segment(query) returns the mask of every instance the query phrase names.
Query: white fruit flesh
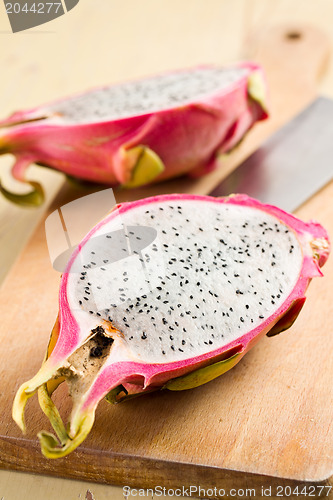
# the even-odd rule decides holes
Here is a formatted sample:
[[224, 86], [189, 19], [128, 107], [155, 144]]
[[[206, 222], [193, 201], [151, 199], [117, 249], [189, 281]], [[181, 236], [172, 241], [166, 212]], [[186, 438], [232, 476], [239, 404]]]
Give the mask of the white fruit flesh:
[[[123, 334], [126, 343], [134, 358], [151, 363], [161, 363], [186, 359], [218, 349], [260, 325], [283, 304], [298, 280], [303, 260], [302, 250], [295, 232], [273, 216], [253, 207], [186, 200], [169, 200], [133, 208], [110, 220], [107, 224], [101, 225], [95, 234], [83, 247], [75, 262], [75, 272], [70, 273], [67, 290], [70, 309], [80, 318], [80, 325], [87, 317], [87, 326], [94, 319], [100, 322], [107, 320]], [[154, 229], [152, 241], [140, 250], [131, 243], [142, 240], [144, 233], [134, 232], [137, 226]], [[114, 245], [112, 235], [123, 244], [125, 257], [111, 263]], [[124, 227], [123, 240], [119, 239], [120, 227]]]
[[249, 69], [244, 67], [222, 68], [213, 68], [207, 67], [169, 73], [136, 81], [127, 82], [117, 85], [96, 89], [81, 95], [57, 102], [44, 108], [39, 113], [50, 115], [60, 115], [62, 120], [71, 123], [91, 123], [112, 120], [161, 110], [178, 106], [227, 88], [248, 73]]

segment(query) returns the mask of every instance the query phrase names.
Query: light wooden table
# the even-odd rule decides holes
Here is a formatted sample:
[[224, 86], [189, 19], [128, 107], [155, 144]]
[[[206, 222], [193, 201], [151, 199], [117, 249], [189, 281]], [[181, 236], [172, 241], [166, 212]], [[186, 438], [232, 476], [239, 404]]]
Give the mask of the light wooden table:
[[[46, 25], [24, 32], [13, 35], [10, 31], [3, 3], [0, 3], [0, 39], [2, 49], [0, 53], [1, 68], [0, 91], [1, 113], [2, 117], [17, 109], [33, 106], [64, 95], [108, 82], [114, 82], [180, 67], [189, 66], [204, 62], [226, 63], [246, 57], [246, 42], [254, 33], [280, 23], [308, 23], [323, 29], [329, 37], [333, 46], [333, 4], [331, 0], [292, 0], [260, 0], [128, 0], [82, 0], [71, 12]], [[63, 183], [62, 174], [32, 166], [28, 176], [33, 179], [38, 177], [46, 189], [47, 203], [39, 210], [23, 210], [0, 198], [0, 227], [1, 257], [0, 282], [4, 278], [40, 220], [47, 206]], [[122, 498], [122, 488], [31, 475], [14, 472], [0, 471], [0, 499], [7, 500], [25, 499], [30, 500], [93, 498], [97, 500]], [[0, 158], [0, 177], [6, 185], [20, 189], [18, 185], [11, 182], [8, 175], [12, 160], [10, 156]], [[321, 83], [320, 92], [333, 97], [333, 66], [331, 65]]]

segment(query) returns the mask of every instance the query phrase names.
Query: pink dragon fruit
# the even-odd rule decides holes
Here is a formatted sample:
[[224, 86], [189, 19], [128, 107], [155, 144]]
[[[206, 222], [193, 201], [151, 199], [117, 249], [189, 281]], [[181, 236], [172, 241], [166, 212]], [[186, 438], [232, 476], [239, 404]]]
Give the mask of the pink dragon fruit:
[[[84, 440], [93, 425], [96, 406], [103, 397], [113, 402], [161, 388], [181, 390], [195, 387], [209, 381], [233, 367], [263, 335], [274, 335], [288, 328], [296, 318], [305, 300], [305, 291], [312, 277], [322, 276], [320, 269], [329, 255], [329, 243], [326, 231], [316, 222], [305, 223], [275, 207], [263, 204], [242, 194], [219, 199], [203, 196], [175, 194], [154, 197], [120, 205], [92, 229], [73, 253], [61, 280], [58, 318], [52, 333], [46, 358], [37, 375], [21, 386], [16, 396], [13, 408], [13, 418], [24, 431], [24, 408], [27, 400], [39, 389], [39, 401], [57, 434], [60, 442], [49, 432], [40, 432], [39, 437], [44, 455], [53, 458], [67, 455]], [[68, 383], [73, 405], [68, 433], [51, 398], [52, 393], [64, 379]], [[124, 254], [124, 258], [114, 257], [114, 247]], [[143, 229], [153, 232], [145, 242]]]
[[[111, 185], [120, 184], [126, 187], [133, 187], [189, 173], [199, 174], [215, 167], [217, 155], [231, 150], [254, 123], [267, 117], [266, 104], [266, 89], [262, 69], [253, 63], [245, 63], [230, 67], [202, 67], [170, 73], [146, 79], [93, 90], [87, 93], [27, 111], [17, 112], [0, 124], [3, 131], [0, 137], [0, 153], [12, 153], [17, 158], [11, 173], [15, 178], [24, 182], [26, 169], [33, 162], [60, 170], [73, 177]], [[18, 196], [1, 187], [2, 193], [10, 200], [30, 205], [42, 202], [42, 190], [40, 185], [30, 182], [34, 190], [27, 195]]]

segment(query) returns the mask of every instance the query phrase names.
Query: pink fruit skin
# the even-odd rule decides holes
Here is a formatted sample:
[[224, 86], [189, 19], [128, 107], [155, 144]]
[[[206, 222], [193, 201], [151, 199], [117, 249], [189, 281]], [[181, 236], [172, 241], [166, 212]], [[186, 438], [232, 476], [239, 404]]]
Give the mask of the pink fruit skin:
[[16, 113], [0, 123], [3, 130], [0, 134], [0, 152], [15, 154], [16, 162], [13, 168], [14, 177], [23, 181], [26, 168], [34, 162], [51, 167], [78, 178], [105, 184], [124, 184], [131, 179], [132, 171], [135, 166], [135, 160], [126, 155], [126, 151], [140, 144], [148, 147], [160, 157], [165, 168], [153, 181], [159, 181], [191, 172], [195, 175], [204, 173], [215, 167], [217, 154], [229, 151], [237, 144], [256, 121], [264, 119], [268, 116], [265, 103], [251, 97], [248, 90], [249, 77], [255, 73], [259, 73], [265, 82], [261, 67], [253, 63], [243, 63], [239, 65], [249, 70], [239, 80], [225, 89], [193, 102], [189, 104], [152, 113], [100, 123], [76, 124], [68, 124], [58, 116], [52, 116], [40, 119], [47, 114], [43, 107]]
[[[228, 354], [238, 352], [240, 360], [247, 351], [253, 347], [261, 337], [267, 333], [288, 310], [296, 300], [305, 299], [304, 295], [311, 278], [322, 275], [320, 268], [327, 260], [330, 248], [328, 234], [320, 224], [313, 222], [305, 223], [293, 216], [273, 206], [263, 204], [245, 195], [233, 195], [227, 198], [218, 199], [204, 196], [178, 194], [158, 196], [130, 203], [125, 203], [118, 206], [119, 211], [114, 211], [90, 232], [81, 243], [80, 248], [89, 240], [98, 229], [120, 213], [122, 214], [138, 206], [166, 201], [179, 199], [186, 200], [207, 201], [213, 203], [244, 205], [260, 209], [274, 216], [294, 230], [303, 247], [303, 261], [298, 281], [296, 285], [282, 306], [259, 326], [236, 340], [212, 352], [181, 361], [172, 362], [163, 364], [157, 363], [148, 364], [126, 360], [116, 360], [111, 364], [105, 364], [88, 393], [82, 407], [82, 411], [95, 407], [97, 402], [113, 388], [120, 384], [124, 384], [133, 382], [140, 383], [143, 391], [155, 386], [160, 387], [169, 380], [211, 363], [213, 359], [217, 361], [227, 358]], [[87, 332], [81, 330], [69, 307], [67, 297], [67, 286], [69, 273], [65, 272], [62, 277], [60, 288], [60, 332], [56, 345], [47, 362], [55, 367], [60, 366], [69, 355], [74, 352], [87, 336]], [[79, 251], [79, 247], [73, 254], [67, 268], [69, 270]]]

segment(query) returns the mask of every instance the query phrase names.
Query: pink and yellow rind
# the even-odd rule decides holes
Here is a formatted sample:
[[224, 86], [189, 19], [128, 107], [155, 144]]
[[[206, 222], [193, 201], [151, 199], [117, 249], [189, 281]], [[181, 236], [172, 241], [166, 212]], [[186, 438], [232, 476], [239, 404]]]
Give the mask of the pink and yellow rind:
[[[92, 427], [96, 408], [99, 401], [113, 389], [121, 386], [125, 388], [138, 387], [133, 393], [144, 392], [163, 387], [170, 381], [178, 379], [174, 387], [181, 388], [184, 379], [187, 387], [199, 385], [198, 380], [194, 381], [181, 378], [202, 369], [202, 384], [213, 378], [209, 367], [220, 369], [231, 368], [257, 343], [262, 336], [269, 333], [275, 325], [274, 335], [290, 326], [299, 312], [305, 300], [305, 291], [311, 279], [316, 276], [323, 276], [319, 268], [326, 262], [330, 249], [329, 238], [324, 228], [315, 222], [306, 223], [276, 207], [263, 204], [245, 195], [232, 195], [227, 198], [218, 199], [199, 195], [175, 194], [152, 197], [134, 202], [117, 205], [110, 214], [91, 230], [73, 253], [61, 280], [59, 300], [59, 317], [52, 335], [46, 360], [35, 377], [21, 386], [15, 399], [13, 410], [13, 418], [24, 431], [23, 411], [26, 401], [40, 386], [40, 403], [43, 410], [49, 417], [61, 444], [49, 433], [39, 433], [43, 453], [48, 457], [53, 458], [67, 455], [81, 443]], [[183, 202], [190, 201], [220, 204], [243, 205], [270, 214], [294, 232], [302, 248], [302, 261], [297, 282], [289, 295], [281, 306], [258, 326], [227, 344], [213, 351], [184, 360], [165, 363], [147, 363], [134, 358], [123, 339], [119, 338], [112, 348], [109, 356], [88, 388], [74, 404], [68, 434], [56, 409], [52, 406], [51, 395], [57, 384], [53, 388], [46, 383], [60, 374], [56, 371], [65, 366], [70, 355], [75, 351], [89, 338], [90, 332], [81, 330], [79, 320], [69, 306], [68, 291], [70, 272], [75, 260], [86, 243], [102, 227], [117, 218], [138, 207], [157, 203], [175, 201], [181, 198]]]
[[[24, 181], [26, 168], [33, 162], [59, 170], [71, 176], [90, 181], [112, 185], [120, 184], [130, 186], [136, 164], [136, 157], [133, 153], [133, 148], [143, 147], [152, 152], [158, 160], [156, 168], [142, 166], [143, 173], [140, 177], [140, 184], [160, 181], [184, 174], [203, 174], [217, 165], [215, 160], [219, 155], [232, 149], [243, 137], [256, 121], [267, 118], [267, 90], [265, 78], [261, 67], [253, 63], [243, 63], [238, 65], [249, 70], [232, 84], [205, 97], [199, 98], [181, 106], [176, 106], [140, 115], [92, 123], [69, 123], [57, 115], [49, 116], [47, 106], [13, 114], [10, 118], [0, 123], [0, 153], [11, 153], [17, 158], [13, 170], [17, 170], [17, 164], [21, 165], [20, 180]], [[252, 91], [251, 78], [254, 74], [261, 83], [261, 99]], [[147, 176], [143, 175], [147, 169]]]

